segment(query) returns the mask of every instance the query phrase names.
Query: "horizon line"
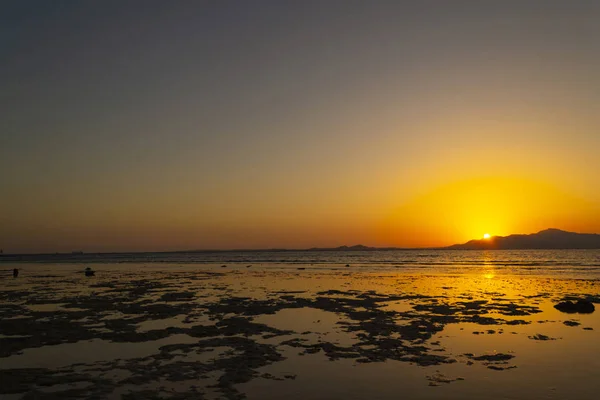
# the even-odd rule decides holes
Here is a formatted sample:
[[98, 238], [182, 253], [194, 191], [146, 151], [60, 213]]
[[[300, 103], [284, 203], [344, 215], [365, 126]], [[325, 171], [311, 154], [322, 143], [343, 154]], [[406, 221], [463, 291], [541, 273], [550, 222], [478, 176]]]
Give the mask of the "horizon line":
[[[300, 248], [250, 248], [246, 249], [242, 248], [226, 249], [209, 249], [175, 250], [139, 251], [99, 251], [87, 252], [83, 251], [61, 252], [18, 253], [0, 253], [0, 259], [4, 256], [34, 256], [79, 255], [96, 255], [119, 254], [137, 254], [158, 253], [162, 254], [175, 253], [195, 253], [228, 252], [282, 252], [305, 251], [333, 251], [345, 248], [349, 251], [374, 251], [407, 250], [444, 250], [451, 246], [423, 247], [379, 247], [360, 245], [354, 245], [350, 246], [344, 245], [334, 247], [322, 247]], [[352, 249], [355, 247], [362, 247], [365, 249]]]
[[[458, 249], [454, 247], [483, 239], [471, 239], [466, 242], [442, 246], [406, 247], [387, 246], [383, 247], [370, 246], [359, 244], [349, 246], [343, 245], [332, 247], [289, 248], [249, 248], [219, 249], [198, 249], [176, 250], [138, 251], [99, 251], [87, 252], [83, 251], [59, 252], [8, 253], [4, 253], [0, 248], [0, 258], [7, 256], [46, 256], [69, 255], [96, 255], [119, 254], [140, 254], [157, 253], [162, 254], [185, 253], [207, 253], [230, 252], [281, 252], [304, 251], [334, 251], [342, 249], [345, 251], [380, 251], [403, 250], [411, 251], [416, 250], [471, 250], [469, 249]], [[557, 228], [547, 228], [536, 232], [525, 234], [519, 233], [515, 233], [505, 236], [492, 235], [490, 239], [499, 238], [505, 238], [511, 236], [517, 236], [534, 235], [546, 231], [556, 230], [568, 233], [599, 235], [598, 233], [584, 233], [568, 231]]]

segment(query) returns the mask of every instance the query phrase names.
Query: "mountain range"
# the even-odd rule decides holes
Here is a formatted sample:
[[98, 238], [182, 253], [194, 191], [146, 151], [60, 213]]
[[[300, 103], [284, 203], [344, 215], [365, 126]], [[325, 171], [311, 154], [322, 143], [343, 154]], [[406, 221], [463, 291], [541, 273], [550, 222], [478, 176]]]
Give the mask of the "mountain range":
[[446, 248], [449, 249], [469, 250], [500, 249], [600, 249], [600, 234], [591, 234], [570, 232], [558, 229], [547, 229], [536, 233], [530, 234], [515, 234], [507, 236], [494, 236], [487, 239], [472, 240], [463, 244], [456, 244]]
[[[160, 253], [199, 253], [254, 252], [271, 252], [336, 251], [379, 251], [402, 250], [496, 250], [553, 249], [600, 249], [600, 234], [578, 233], [555, 229], [548, 229], [532, 234], [514, 234], [507, 236], [494, 236], [487, 239], [471, 240], [465, 243], [452, 245], [447, 247], [423, 248], [375, 247], [360, 245], [321, 248], [317, 247], [305, 249], [288, 249], [282, 248], [260, 249], [214, 250], [195, 250], [159, 252]], [[42, 254], [0, 254], [0, 259], [9, 261], [16, 256], [21, 257], [33, 257], [38, 256]], [[66, 254], [70, 257], [79, 257], [102, 254], [103, 253], [85, 253], [79, 251]], [[56, 253], [54, 254], [45, 254], [46, 256], [57, 257], [65, 254]], [[137, 254], [135, 253], [104, 253], [108, 254]]]

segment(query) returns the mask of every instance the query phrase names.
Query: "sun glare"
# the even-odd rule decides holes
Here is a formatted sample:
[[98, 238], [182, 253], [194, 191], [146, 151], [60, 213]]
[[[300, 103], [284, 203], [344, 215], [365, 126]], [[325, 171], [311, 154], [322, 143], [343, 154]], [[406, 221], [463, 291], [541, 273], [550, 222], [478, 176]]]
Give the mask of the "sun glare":
[[485, 233], [483, 236], [484, 239], [490, 239], [491, 235], [489, 233]]

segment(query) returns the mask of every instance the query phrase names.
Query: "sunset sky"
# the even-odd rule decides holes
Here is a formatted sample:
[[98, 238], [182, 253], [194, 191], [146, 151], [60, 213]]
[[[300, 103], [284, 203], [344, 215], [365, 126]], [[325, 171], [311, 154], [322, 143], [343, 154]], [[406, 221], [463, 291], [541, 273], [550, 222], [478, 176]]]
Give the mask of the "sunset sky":
[[0, 22], [0, 246], [5, 252], [124, 251], [332, 246], [362, 244], [374, 246], [442, 246], [491, 235], [534, 232], [551, 227], [582, 232], [600, 232], [600, 2], [596, 1], [131, 1], [14, 1], [2, 2]]

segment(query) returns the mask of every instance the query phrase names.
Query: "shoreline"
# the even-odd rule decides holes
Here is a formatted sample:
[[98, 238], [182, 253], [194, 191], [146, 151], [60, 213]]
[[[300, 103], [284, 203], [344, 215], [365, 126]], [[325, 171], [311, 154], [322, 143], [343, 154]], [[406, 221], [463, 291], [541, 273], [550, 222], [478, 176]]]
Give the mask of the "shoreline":
[[[76, 398], [100, 397], [107, 398], [185, 398], [204, 394], [205, 398], [239, 399], [332, 397], [359, 398], [368, 386], [381, 398], [397, 398], [397, 393], [410, 391], [414, 398], [478, 398], [487, 392], [490, 399], [510, 395], [517, 399], [540, 398], [568, 393], [569, 374], [557, 374], [561, 366], [590, 378], [580, 379], [579, 399], [594, 399], [598, 386], [591, 375], [600, 364], [593, 356], [599, 350], [600, 314], [563, 314], [552, 306], [567, 298], [585, 298], [599, 303], [600, 281], [594, 280], [479, 274], [456, 274], [452, 275], [322, 271], [215, 268], [200, 271], [184, 267], [174, 270], [115, 265], [88, 278], [68, 267], [50, 275], [3, 281], [0, 287], [0, 392], [9, 399], [35, 395], [50, 396], [50, 392]], [[525, 382], [538, 382], [534, 393]], [[513, 394], [506, 385], [521, 388]]]
[[17, 262], [0, 264], [0, 269], [7, 277], [12, 274], [13, 267], [19, 269], [21, 277], [41, 277], [58, 273], [77, 278], [88, 265], [100, 273], [106, 272], [110, 274], [119, 271], [138, 269], [169, 273], [190, 272], [261, 272], [318, 273], [388, 274], [405, 276], [409, 275], [454, 276], [476, 276], [483, 275], [503, 277], [522, 277], [552, 279], [587, 280], [600, 280], [600, 265], [563, 265], [559, 264], [549, 265], [537, 262], [527, 263], [518, 263], [511, 265], [486, 263], [474, 264], [439, 264], [435, 265], [410, 263], [404, 264], [393, 263], [381, 264], [366, 263], [362, 264], [282, 262], [262, 262], [258, 263], [238, 262], [217, 263], [197, 262], [147, 262], [130, 261], [126, 262], [92, 262], [88, 263], [74, 262], [70, 263], [56, 262]]

